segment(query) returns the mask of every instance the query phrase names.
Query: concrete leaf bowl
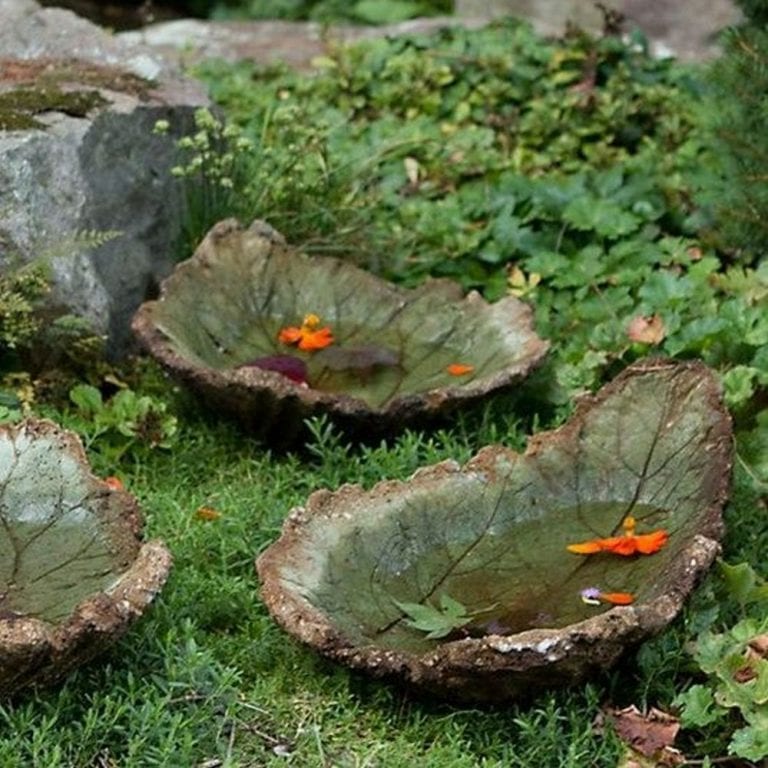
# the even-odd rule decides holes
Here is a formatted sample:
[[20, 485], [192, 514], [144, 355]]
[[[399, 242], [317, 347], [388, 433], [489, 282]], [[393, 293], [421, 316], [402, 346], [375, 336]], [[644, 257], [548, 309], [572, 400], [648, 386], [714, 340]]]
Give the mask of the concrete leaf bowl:
[[[702, 364], [658, 360], [631, 366], [594, 396], [580, 403], [571, 419], [560, 429], [534, 437], [522, 456], [502, 446], [486, 447], [463, 468], [450, 461], [419, 471], [408, 482], [384, 481], [368, 491], [347, 485], [334, 492], [317, 491], [287, 518], [281, 536], [257, 560], [263, 598], [276, 621], [291, 634], [327, 657], [375, 676], [391, 678], [447, 700], [487, 702], [525, 697], [543, 688], [577, 683], [614, 664], [626, 650], [668, 625], [718, 552], [722, 532], [721, 511], [728, 489], [732, 445], [731, 426], [713, 374]], [[420, 617], [460, 613], [467, 609], [455, 628], [437, 638], [416, 625]]]
[[[269, 441], [288, 442], [301, 433], [306, 417], [325, 413], [350, 433], [367, 436], [396, 432], [417, 421], [444, 414], [500, 390], [512, 388], [542, 360], [549, 345], [534, 334], [530, 307], [511, 296], [491, 305], [474, 292], [464, 297], [457, 283], [435, 279], [414, 290], [402, 289], [348, 263], [334, 258], [313, 258], [287, 246], [282, 237], [262, 221], [245, 228], [232, 219], [216, 224], [190, 259], [178, 265], [162, 285], [160, 299], [143, 303], [134, 318], [133, 329], [147, 350], [172, 374], [201, 396], [212, 412], [228, 414], [253, 433]], [[313, 314], [333, 335], [332, 347], [307, 351], [282, 341], [281, 329], [296, 327]]]
[[79, 665], [91, 659], [126, 631], [131, 622], [140, 616], [165, 583], [171, 564], [170, 553], [160, 541], [142, 542], [140, 511], [131, 494], [113, 490], [91, 473], [79, 438], [48, 421], [28, 420], [16, 426], [0, 425], [0, 655], [0, 697], [7, 697], [28, 686], [55, 682]]

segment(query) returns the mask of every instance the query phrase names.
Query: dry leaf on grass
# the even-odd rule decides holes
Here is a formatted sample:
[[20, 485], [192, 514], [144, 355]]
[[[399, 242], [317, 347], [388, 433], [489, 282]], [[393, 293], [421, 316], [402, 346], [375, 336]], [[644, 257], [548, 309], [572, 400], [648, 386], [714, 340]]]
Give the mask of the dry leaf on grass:
[[683, 764], [685, 760], [681, 753], [672, 747], [681, 725], [676, 717], [652, 707], [645, 715], [634, 705], [623, 709], [607, 709], [606, 712], [618, 736], [629, 748], [618, 768], [641, 768], [663, 766], [675, 766]]
[[658, 345], [665, 338], [666, 332], [661, 316], [656, 314], [647, 317], [643, 316], [637, 316], [631, 320], [627, 329], [627, 334], [630, 340], [634, 342], [653, 345]]

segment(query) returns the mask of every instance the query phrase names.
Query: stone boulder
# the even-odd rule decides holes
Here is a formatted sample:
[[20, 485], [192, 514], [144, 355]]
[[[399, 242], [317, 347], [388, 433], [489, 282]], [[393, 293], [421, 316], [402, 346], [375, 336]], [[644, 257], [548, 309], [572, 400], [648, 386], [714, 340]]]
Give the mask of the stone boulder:
[[528, 20], [540, 34], [560, 36], [570, 22], [592, 33], [599, 33], [603, 26], [603, 12], [599, 6], [618, 12], [624, 19], [623, 28], [628, 31], [634, 28], [641, 30], [648, 39], [652, 55], [661, 57], [672, 56], [689, 61], [698, 61], [718, 56], [717, 36], [724, 27], [738, 23], [742, 17], [734, 0], [678, 0], [674, 3], [667, 0], [605, 0], [603, 4], [581, 0], [455, 0], [455, 13], [459, 16], [483, 15], [488, 19], [511, 15]]
[[[90, 320], [96, 332], [107, 334], [110, 354], [121, 355], [131, 346], [130, 319], [141, 302], [153, 295], [159, 282], [173, 267], [173, 247], [179, 232], [184, 202], [170, 169], [176, 162], [176, 139], [191, 129], [195, 110], [210, 103], [202, 85], [183, 76], [178, 68], [140, 45], [120, 39], [66, 10], [41, 7], [31, 0], [0, 0], [0, 269], [44, 256], [51, 264], [54, 302]], [[164, 135], [153, 134], [153, 125], [160, 119], [169, 121], [172, 130]], [[116, 233], [108, 242], [90, 248], [107, 233]]]

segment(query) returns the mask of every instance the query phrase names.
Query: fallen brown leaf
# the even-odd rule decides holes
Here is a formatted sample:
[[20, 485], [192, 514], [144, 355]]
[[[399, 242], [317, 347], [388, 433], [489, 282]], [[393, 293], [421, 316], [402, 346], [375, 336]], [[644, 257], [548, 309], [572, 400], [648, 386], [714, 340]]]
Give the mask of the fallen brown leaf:
[[661, 316], [656, 314], [649, 317], [639, 316], [632, 319], [629, 324], [627, 331], [627, 335], [631, 341], [646, 344], [657, 345], [665, 338], [666, 332]]
[[758, 672], [748, 663], [733, 672], [732, 677], [735, 682], [740, 683], [746, 683], [754, 679], [758, 676]]
[[214, 508], [206, 506], [200, 506], [195, 513], [195, 517], [199, 520], [211, 522], [217, 520], [221, 517], [222, 513]]
[[679, 719], [656, 708], [651, 708], [647, 714], [643, 714], [637, 707], [631, 706], [623, 709], [608, 709], [607, 713], [619, 738], [636, 752], [647, 758], [653, 758], [656, 765], [678, 765], [683, 762], [682, 757], [676, 750], [671, 749], [680, 727]]
[[624, 752], [620, 757], [618, 762], [616, 768], [671, 768], [686, 764], [686, 761], [682, 753], [669, 747], [661, 751], [659, 757], [646, 757], [640, 754], [627, 745]]

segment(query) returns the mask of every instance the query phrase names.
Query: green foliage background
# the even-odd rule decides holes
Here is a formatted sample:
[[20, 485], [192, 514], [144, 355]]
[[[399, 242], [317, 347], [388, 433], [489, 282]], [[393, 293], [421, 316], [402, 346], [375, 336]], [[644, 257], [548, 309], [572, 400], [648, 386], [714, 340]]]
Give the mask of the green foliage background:
[[379, 24], [396, 22], [416, 17], [452, 13], [454, 0], [352, 0], [256, 0], [188, 0], [186, 5], [192, 12], [216, 19], [262, 19], [309, 20], [323, 22], [337, 22]]

